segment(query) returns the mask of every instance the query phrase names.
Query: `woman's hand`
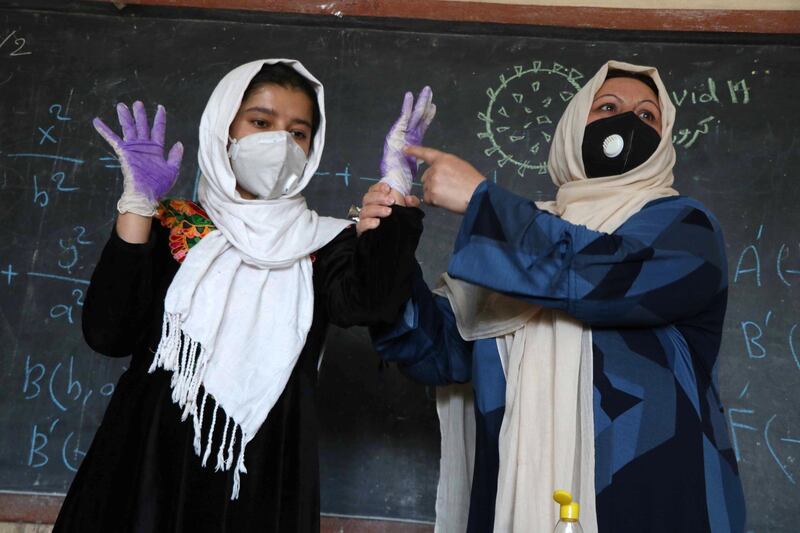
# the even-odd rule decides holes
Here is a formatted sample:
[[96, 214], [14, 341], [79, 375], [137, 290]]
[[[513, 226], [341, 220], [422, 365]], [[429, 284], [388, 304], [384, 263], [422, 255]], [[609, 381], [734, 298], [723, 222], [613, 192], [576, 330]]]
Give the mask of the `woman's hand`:
[[374, 229], [378, 227], [380, 223], [380, 219], [387, 217], [392, 213], [391, 206], [396, 205], [411, 207], [419, 207], [420, 203], [419, 198], [410, 195], [405, 197], [384, 182], [380, 182], [371, 186], [366, 194], [362, 197], [362, 206], [356, 228], [359, 236], [366, 231]]
[[458, 214], [464, 213], [475, 190], [485, 178], [470, 164], [457, 156], [434, 149], [421, 146], [409, 146], [405, 148], [406, 153], [420, 159], [430, 165], [421, 178], [423, 186], [423, 199], [426, 204], [444, 208]]
[[409, 144], [416, 145], [420, 144], [436, 113], [436, 107], [432, 102], [432, 89], [427, 86], [420, 91], [415, 104], [412, 92], [406, 92], [404, 98], [400, 116], [392, 126], [385, 139], [383, 155], [380, 165], [381, 181], [389, 184], [403, 196], [410, 194], [412, 185], [418, 166], [418, 161], [413, 157], [403, 152], [403, 148]]
[[124, 178], [123, 194], [118, 203], [118, 210], [122, 213], [129, 212], [148, 217], [153, 215], [160, 199], [171, 189], [177, 178], [183, 153], [183, 145], [179, 141], [172, 146], [166, 159], [164, 157], [164, 145], [166, 125], [166, 112], [163, 106], [158, 106], [151, 131], [148, 125], [148, 119], [142, 102], [136, 101], [133, 105], [133, 115], [125, 104], [119, 103], [116, 108], [123, 137], [121, 138], [99, 118], [94, 119], [93, 124], [98, 133], [109, 143], [116, 153], [121, 165]]

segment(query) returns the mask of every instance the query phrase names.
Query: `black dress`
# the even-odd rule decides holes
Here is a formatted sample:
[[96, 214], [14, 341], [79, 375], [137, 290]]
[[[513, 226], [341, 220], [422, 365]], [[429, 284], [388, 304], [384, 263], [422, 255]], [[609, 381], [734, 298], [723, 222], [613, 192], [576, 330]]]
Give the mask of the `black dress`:
[[231, 500], [233, 470], [215, 472], [213, 456], [205, 469], [193, 449], [194, 430], [190, 418], [181, 423], [181, 409], [171, 401], [170, 372], [160, 369], [148, 374], [160, 337], [166, 291], [179, 267], [169, 248], [169, 230], [154, 222], [148, 244], [128, 244], [113, 233], [92, 276], [83, 311], [83, 328], [86, 341], [96, 351], [115, 358], [132, 354], [129, 368], [121, 376], [101, 424], [69, 490], [53, 532], [188, 532], [303, 532], [319, 530], [319, 485], [316, 398], [317, 363], [329, 322], [344, 327], [392, 322], [409, 296], [415, 249], [422, 229], [422, 213], [419, 209], [395, 207], [391, 215], [378, 228], [358, 238], [352, 225], [313, 255], [314, 317], [305, 345], [286, 387], [246, 450], [246, 474], [242, 474], [238, 500]]

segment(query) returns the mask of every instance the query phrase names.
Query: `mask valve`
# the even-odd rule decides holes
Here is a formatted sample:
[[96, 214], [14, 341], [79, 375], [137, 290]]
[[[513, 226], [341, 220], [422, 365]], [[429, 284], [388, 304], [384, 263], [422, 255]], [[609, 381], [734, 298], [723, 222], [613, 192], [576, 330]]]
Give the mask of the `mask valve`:
[[624, 147], [624, 142], [621, 136], [617, 134], [613, 134], [606, 138], [603, 142], [603, 150], [605, 155], [610, 158], [614, 158], [618, 156], [622, 151]]

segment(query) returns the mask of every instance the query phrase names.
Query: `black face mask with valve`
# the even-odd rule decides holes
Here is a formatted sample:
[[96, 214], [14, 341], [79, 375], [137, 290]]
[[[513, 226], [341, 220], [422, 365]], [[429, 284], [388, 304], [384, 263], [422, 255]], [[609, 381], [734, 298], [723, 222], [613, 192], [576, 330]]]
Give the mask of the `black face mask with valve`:
[[582, 156], [585, 170], [589, 179], [623, 174], [642, 164], [656, 151], [661, 139], [660, 135], [651, 127], [646, 124], [633, 112], [626, 112], [596, 121], [586, 126], [582, 146]]

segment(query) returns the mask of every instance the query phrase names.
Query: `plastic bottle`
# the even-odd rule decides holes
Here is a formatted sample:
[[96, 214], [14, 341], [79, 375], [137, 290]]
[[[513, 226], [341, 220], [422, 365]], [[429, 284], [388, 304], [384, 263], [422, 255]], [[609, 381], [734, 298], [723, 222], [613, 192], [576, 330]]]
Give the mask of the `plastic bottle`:
[[579, 517], [579, 503], [573, 502], [571, 493], [562, 490], [554, 491], [553, 498], [560, 506], [560, 518], [554, 530], [554, 533], [584, 533], [578, 521]]

